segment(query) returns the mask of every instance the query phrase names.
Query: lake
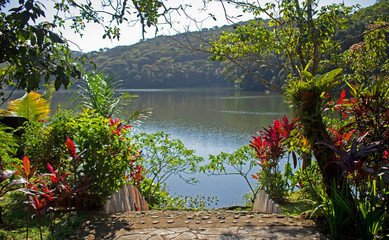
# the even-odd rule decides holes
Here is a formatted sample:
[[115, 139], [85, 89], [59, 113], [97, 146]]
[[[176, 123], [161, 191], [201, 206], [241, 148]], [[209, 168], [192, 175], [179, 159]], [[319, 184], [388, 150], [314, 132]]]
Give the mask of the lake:
[[[163, 131], [171, 135], [171, 137], [180, 139], [188, 149], [194, 149], [197, 155], [206, 159], [210, 153], [216, 155], [222, 152], [231, 153], [243, 145], [248, 145], [254, 134], [263, 127], [270, 125], [274, 119], [281, 118], [285, 115], [290, 116], [290, 112], [281, 95], [274, 95], [257, 92], [246, 92], [234, 89], [221, 89], [214, 88], [210, 89], [149, 89], [121, 90], [138, 96], [137, 105], [153, 108], [152, 117], [134, 130], [137, 131], [144, 131], [149, 133]], [[199, 195], [208, 196], [212, 195], [218, 197], [219, 201], [217, 207], [223, 207], [241, 204], [243, 195], [250, 190], [241, 176], [209, 176], [198, 174], [199, 183], [195, 185], [189, 185], [177, 177], [172, 177], [168, 181], [169, 192], [175, 196], [180, 195], [194, 196]], [[72, 104], [69, 101], [70, 92], [62, 90], [54, 93], [52, 107], [54, 111], [58, 104], [63, 108], [71, 108]]]
[[[196, 150], [197, 155], [207, 159], [208, 155], [223, 152], [231, 153], [243, 145], [248, 145], [254, 134], [263, 127], [272, 124], [273, 120], [281, 118], [285, 115], [289, 116], [290, 112], [281, 95], [268, 95], [258, 92], [247, 92], [231, 89], [160, 89], [156, 90], [134, 90], [130, 92], [139, 96], [139, 105], [153, 108], [152, 117], [139, 128], [147, 133], [162, 131], [171, 134], [172, 138], [179, 138], [187, 148]], [[169, 192], [175, 195], [185, 195], [192, 196], [201, 195], [208, 196], [212, 195], [218, 197], [219, 201], [217, 207], [222, 207], [241, 204], [244, 193], [249, 192], [249, 187], [241, 176], [209, 176], [198, 174], [199, 183], [195, 185], [187, 185], [179, 177], [174, 177], [168, 180]]]

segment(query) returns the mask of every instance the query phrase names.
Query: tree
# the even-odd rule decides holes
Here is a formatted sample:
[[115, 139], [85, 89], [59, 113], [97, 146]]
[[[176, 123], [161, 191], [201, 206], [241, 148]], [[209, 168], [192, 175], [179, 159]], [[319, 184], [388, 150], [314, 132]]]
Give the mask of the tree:
[[[117, 0], [101, 1], [103, 7], [99, 7], [99, 1], [93, 2], [88, 0], [84, 5], [72, 0], [54, 0], [54, 8], [58, 11], [52, 22], [45, 21], [39, 22], [41, 17], [45, 17], [45, 7], [41, 2], [33, 0], [20, 0], [17, 6], [5, 12], [11, 5], [10, 0], [0, 0], [0, 50], [0, 94], [4, 103], [6, 99], [4, 90], [7, 86], [16, 89], [24, 89], [28, 92], [39, 89], [41, 82], [53, 82], [57, 91], [61, 86], [68, 87], [72, 78], [80, 78], [82, 73], [81, 68], [77, 62], [81, 58], [74, 58], [68, 46], [68, 41], [55, 32], [61, 30], [67, 20], [71, 21], [71, 28], [82, 35], [82, 31], [88, 22], [93, 22], [101, 24], [105, 30], [103, 38], [120, 38], [119, 25], [125, 22], [140, 21], [144, 33], [147, 27], [157, 27], [160, 18], [165, 17], [165, 21], [169, 23], [168, 14], [172, 11], [185, 8], [181, 4], [176, 8], [167, 8], [162, 1], [148, 0], [133, 1], [123, 0]], [[109, 23], [105, 23], [103, 18], [107, 15], [111, 17]]]
[[[319, 164], [328, 193], [330, 195], [331, 182], [335, 179], [340, 186], [342, 181], [342, 170], [334, 164], [329, 167], [330, 163], [336, 160], [335, 153], [317, 144], [317, 142], [326, 142], [331, 138], [327, 130], [323, 112], [325, 105], [325, 94], [333, 90], [338, 83], [341, 70], [337, 69], [325, 74], [319, 74], [341, 66], [343, 50], [342, 45], [345, 41], [338, 40], [335, 36], [338, 31], [347, 27], [354, 7], [347, 7], [342, 4], [338, 5], [324, 6], [317, 11], [318, 1], [312, 0], [301, 1], [293, 0], [281, 0], [278, 4], [268, 3], [263, 6], [252, 3], [244, 3], [236, 1], [231, 2], [254, 14], [255, 18], [246, 24], [236, 27], [235, 33], [226, 32], [216, 40], [211, 41], [211, 47], [207, 50], [212, 53], [211, 60], [228, 60], [232, 62], [268, 87], [287, 96], [290, 101], [299, 120], [303, 127], [303, 134], [309, 141], [315, 157]], [[264, 78], [261, 69], [262, 64], [272, 68], [278, 68], [285, 71], [284, 77], [285, 87], [276, 86]], [[381, 29], [387, 28], [387, 22], [374, 29], [369, 29], [363, 34], [373, 33]], [[384, 35], [377, 35], [376, 42], [382, 45], [386, 44]], [[253, 70], [244, 66], [244, 60], [257, 67]], [[381, 49], [379, 53], [373, 49], [371, 51], [374, 56], [384, 56]], [[275, 55], [279, 63], [269, 61], [269, 55]], [[260, 15], [264, 15], [271, 20], [265, 21]]]
[[[278, 5], [271, 3], [267, 3], [263, 6], [252, 3], [244, 3], [236, 1], [231, 2], [242, 8], [246, 12], [251, 12], [256, 18], [240, 26], [236, 26], [235, 32], [225, 32], [217, 39], [210, 42], [211, 46], [209, 50], [212, 53], [211, 60], [228, 60], [232, 62], [269, 88], [278, 92], [283, 93], [284, 90], [279, 86], [270, 82], [266, 79], [263, 66], [285, 71], [281, 76], [285, 80], [290, 77], [297, 77], [300, 70], [304, 68], [311, 62], [308, 71], [315, 75], [320, 72], [321, 63], [325, 59], [329, 59], [339, 48], [339, 44], [333, 37], [337, 30], [346, 27], [348, 22], [348, 17], [353, 11], [354, 7], [347, 7], [343, 4], [337, 5], [324, 6], [320, 10], [316, 10], [319, 1], [311, 0], [307, 0], [302, 2], [295, 0], [282, 0]], [[247, 68], [244, 62], [248, 62], [256, 67], [255, 69]], [[260, 16], [266, 16], [267, 20]]]

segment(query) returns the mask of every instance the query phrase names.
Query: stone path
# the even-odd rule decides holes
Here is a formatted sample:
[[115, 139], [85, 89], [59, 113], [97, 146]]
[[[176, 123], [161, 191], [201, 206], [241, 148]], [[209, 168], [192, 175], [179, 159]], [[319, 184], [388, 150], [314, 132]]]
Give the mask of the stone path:
[[326, 234], [320, 233], [313, 222], [299, 217], [271, 214], [266, 214], [244, 211], [146, 211], [144, 212], [134, 212], [115, 214], [110, 216], [100, 217], [86, 223], [69, 238], [72, 239], [101, 239], [124, 240], [159, 240], [172, 239], [176, 240], [199, 239], [245, 239], [249, 240], [253, 239], [327, 239]]

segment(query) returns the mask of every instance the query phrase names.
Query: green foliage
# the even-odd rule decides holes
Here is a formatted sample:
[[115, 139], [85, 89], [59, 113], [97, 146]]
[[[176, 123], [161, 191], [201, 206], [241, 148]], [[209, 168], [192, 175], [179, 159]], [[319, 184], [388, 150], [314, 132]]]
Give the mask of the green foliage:
[[[107, 73], [113, 76], [116, 81], [123, 80], [122, 85], [123, 88], [167, 88], [190, 87], [207, 87], [226, 86], [225, 78], [221, 71], [222, 67], [220, 63], [213, 63], [207, 60], [207, 54], [203, 53], [196, 53], [180, 46], [173, 41], [186, 42], [185, 35], [181, 34], [174, 37], [159, 37], [129, 46], [120, 46], [102, 51], [89, 53], [88, 56], [92, 58], [99, 70]], [[197, 37], [187, 36], [191, 41]], [[87, 68], [89, 71], [93, 68]]]
[[10, 167], [8, 163], [14, 163], [13, 157], [17, 152], [17, 150], [19, 146], [18, 140], [12, 135], [13, 129], [2, 125], [0, 123], [0, 157], [2, 158], [4, 167], [7, 169]]
[[[66, 88], [69, 84], [71, 78], [79, 77], [81, 73], [72, 59], [72, 53], [59, 35], [52, 30], [56, 26], [48, 22], [34, 23], [38, 18], [45, 16], [44, 10], [45, 8], [41, 3], [31, 0], [27, 1], [22, 1], [8, 12], [2, 11], [0, 15], [0, 46], [2, 54], [0, 58], [0, 64], [2, 64], [0, 71], [0, 90], [8, 86], [19, 89], [25, 89], [29, 92], [38, 89], [42, 80], [49, 82], [53, 81], [56, 89], [59, 89], [62, 85]], [[0, 5], [0, 9], [4, 9], [9, 6], [9, 1], [1, 1]], [[4, 92], [1, 90], [0, 94], [4, 101]]]
[[[19, 192], [13, 192], [0, 202], [0, 206], [4, 208], [3, 216], [6, 224], [0, 229], [0, 239], [10, 239], [21, 240], [26, 238], [26, 220], [27, 212], [26, 205], [22, 203], [26, 200], [25, 195]], [[56, 231], [53, 235], [50, 231], [50, 220], [48, 215], [44, 215], [41, 220], [43, 239], [65, 239], [71, 235], [82, 223], [91, 218], [92, 217], [85, 213], [79, 214], [71, 213], [60, 213], [58, 212], [56, 217], [55, 226]], [[29, 239], [40, 239], [40, 231], [38, 225], [33, 221], [30, 226], [29, 233]]]
[[121, 81], [114, 81], [114, 79], [103, 73], [98, 73], [96, 74], [90, 73], [85, 75], [83, 80], [85, 87], [80, 86], [80, 89], [76, 93], [74, 100], [78, 102], [84, 108], [94, 109], [99, 114], [104, 117], [124, 116], [127, 118], [127, 122], [135, 122], [147, 118], [151, 111], [150, 109], [139, 110], [133, 108], [133, 99], [137, 97], [136, 95], [130, 95], [127, 93], [118, 94], [115, 90], [119, 87]]
[[[151, 0], [129, 1], [124, 0], [116, 1], [103, 1], [80, 3], [70, 0], [53, 0], [54, 7], [57, 11], [52, 22], [46, 21], [35, 22], [46, 17], [45, 8], [42, 2], [31, 0], [22, 0], [16, 3], [6, 0], [0, 2], [1, 13], [0, 18], [0, 48], [2, 53], [0, 59], [0, 90], [8, 86], [17, 89], [24, 89], [28, 92], [39, 89], [41, 81], [53, 82], [56, 90], [63, 86], [67, 88], [73, 78], [80, 78], [82, 71], [78, 59], [84, 64], [85, 58], [81, 57], [74, 59], [72, 52], [68, 46], [68, 41], [56, 33], [64, 26], [66, 22], [70, 22], [71, 28], [82, 36], [82, 32], [88, 22], [100, 23], [104, 30], [103, 38], [118, 39], [120, 35], [119, 25], [125, 22], [140, 21], [144, 33], [146, 28], [151, 27], [158, 29], [159, 19], [163, 18], [165, 23], [170, 23], [166, 15], [181, 8], [166, 8], [163, 2]], [[5, 101], [4, 91], [0, 91], [0, 95]], [[108, 23], [103, 20], [110, 18]], [[8, 13], [4, 11], [9, 9]]]
[[[350, 220], [350, 216], [347, 216], [347, 211], [342, 204], [341, 198], [342, 199], [341, 195], [335, 189], [337, 188], [332, 188], [332, 193], [329, 197], [323, 189], [318, 189], [318, 192], [317, 192], [322, 199], [322, 204], [317, 207], [312, 213], [312, 215], [316, 214], [316, 211], [320, 209], [322, 210], [327, 220], [329, 227], [331, 235], [334, 239], [340, 239], [342, 233], [346, 236], [353, 233], [349, 232]], [[343, 195], [344, 193], [344, 185], [343, 188]], [[346, 206], [349, 207], [353, 206]]]
[[322, 180], [322, 175], [321, 175], [319, 167], [316, 161], [312, 161], [311, 166], [309, 166], [304, 169], [302, 168], [295, 172], [296, 179], [295, 180], [296, 182], [291, 184], [296, 184], [299, 188], [299, 194], [301, 198], [313, 200], [317, 202], [321, 202], [322, 200], [320, 196], [318, 193], [324, 192]]
[[[136, 143], [131, 143], [132, 139], [128, 135], [129, 132], [128, 127], [118, 120], [114, 121], [103, 117], [93, 111], [87, 110], [80, 114], [76, 115], [69, 111], [60, 110], [47, 123], [41, 122], [32, 123], [26, 126], [26, 132], [23, 138], [23, 146], [25, 155], [34, 160], [40, 159], [40, 171], [45, 172], [47, 162], [61, 172], [67, 173], [70, 172], [81, 181], [89, 185], [88, 190], [90, 204], [103, 204], [106, 198], [125, 184], [125, 176], [132, 168], [131, 162], [137, 161], [138, 149]], [[81, 158], [68, 158], [68, 149], [66, 146], [67, 137], [73, 140], [76, 147], [79, 151], [83, 150]]]
[[278, 171], [273, 171], [274, 168], [270, 162], [264, 162], [261, 166], [261, 170], [257, 174], [256, 179], [258, 179], [258, 183], [261, 189], [265, 190], [268, 195], [269, 193], [269, 197], [275, 201], [279, 203], [285, 201], [285, 197], [287, 196], [289, 186], [286, 179], [285, 179], [283, 174], [282, 174]]
[[[347, 27], [348, 21], [347, 16], [352, 13], [353, 8], [342, 5], [344, 4], [324, 6], [319, 10], [314, 10], [319, 1], [306, 1], [302, 2], [285, 0], [275, 4], [268, 3], [261, 7], [260, 3], [253, 3], [233, 2], [239, 7], [254, 14], [255, 18], [245, 24], [236, 27], [235, 32], [225, 32], [216, 40], [210, 42], [211, 46], [210, 50], [213, 54], [210, 60], [229, 60], [244, 70], [254, 78], [262, 83], [267, 87], [279, 92], [283, 92], [279, 85], [274, 84], [269, 81], [269, 78], [265, 77], [267, 69], [272, 68], [279, 72], [281, 68], [285, 72], [281, 75], [284, 81], [291, 76], [294, 77], [298, 76], [298, 70], [304, 68], [311, 60], [312, 62], [308, 70], [315, 75], [319, 72], [319, 65], [321, 61], [329, 57], [328, 53], [336, 52], [339, 41], [333, 37], [338, 29]], [[254, 68], [241, 63], [247, 61], [254, 65]], [[261, 16], [265, 16], [270, 19], [266, 21]]]
[[231, 154], [223, 152], [217, 155], [209, 155], [209, 163], [201, 167], [201, 171], [209, 175], [238, 175], [242, 176], [249, 187], [251, 192], [250, 197], [250, 202], [253, 203], [255, 199], [257, 191], [253, 185], [249, 182], [250, 175], [249, 175], [253, 167], [257, 166], [257, 161], [255, 151], [251, 147], [247, 146], [243, 146]]
[[48, 101], [40, 94], [35, 92], [26, 93], [26, 94], [20, 98], [9, 102], [8, 105], [8, 110], [1, 112], [5, 115], [9, 115], [14, 116], [23, 117], [31, 121], [36, 121], [42, 119], [48, 119], [50, 112], [50, 105]]
[[188, 178], [188, 174], [193, 174], [199, 171], [199, 165], [204, 159], [194, 155], [194, 150], [190, 150], [186, 149], [182, 142], [176, 139], [169, 139], [169, 134], [159, 132], [154, 134], [140, 133], [133, 136], [135, 142], [138, 143], [142, 154], [138, 164], [142, 165], [146, 170], [146, 176], [149, 180], [143, 182], [143, 195], [148, 202], [156, 202], [157, 205], [159, 201], [150, 201], [158, 191], [164, 191], [163, 185], [170, 176], [177, 175], [187, 183], [191, 183], [192, 184], [197, 182], [195, 178]]
[[[139, 189], [143, 196], [148, 196], [147, 201], [148, 204], [151, 209], [177, 210], [203, 210], [208, 209], [212, 206], [217, 206], [218, 198], [214, 196], [204, 196], [198, 195], [194, 196], [185, 196], [179, 195], [175, 197], [168, 193], [168, 188], [166, 183], [159, 184], [153, 183], [151, 178], [145, 178], [139, 186]], [[150, 190], [154, 191], [152, 195], [148, 195]]]

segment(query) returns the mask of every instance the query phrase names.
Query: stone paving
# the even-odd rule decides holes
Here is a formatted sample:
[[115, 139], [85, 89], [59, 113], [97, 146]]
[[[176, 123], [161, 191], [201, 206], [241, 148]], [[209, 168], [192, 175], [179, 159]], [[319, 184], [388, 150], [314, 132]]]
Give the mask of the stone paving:
[[146, 211], [142, 212], [117, 213], [109, 216], [96, 218], [95, 220], [86, 222], [81, 229], [75, 232], [69, 239], [101, 239], [124, 240], [159, 240], [172, 239], [176, 240], [199, 239], [243, 239], [247, 240], [262, 239], [327, 239], [326, 235], [318, 231], [317, 227], [312, 221], [303, 219], [301, 217], [272, 214], [268, 214], [246, 211]]

